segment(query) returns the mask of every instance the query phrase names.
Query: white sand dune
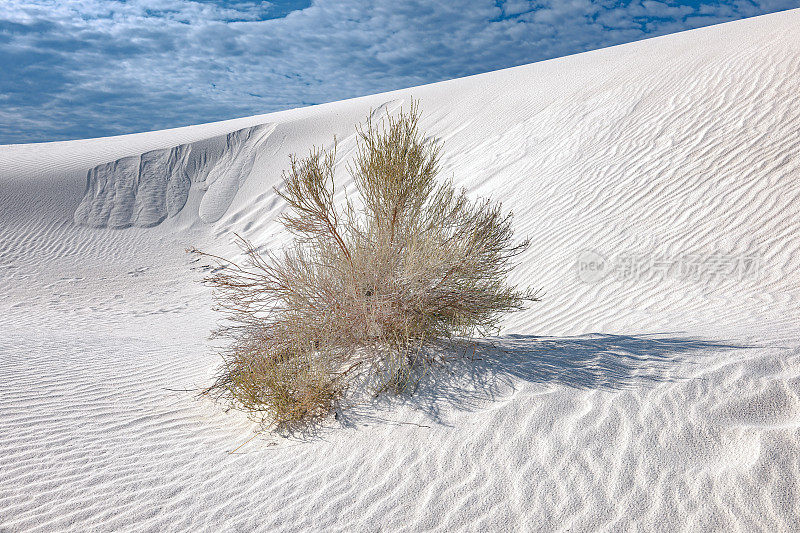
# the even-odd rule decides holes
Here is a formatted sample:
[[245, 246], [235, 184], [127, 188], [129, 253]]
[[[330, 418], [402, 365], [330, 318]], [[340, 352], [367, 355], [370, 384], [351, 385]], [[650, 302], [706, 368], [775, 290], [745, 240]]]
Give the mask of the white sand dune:
[[[491, 73], [325, 105], [178, 129], [100, 139], [0, 147], [0, 531], [274, 531], [455, 531], [798, 531], [800, 515], [800, 10], [793, 10]], [[341, 162], [353, 156], [355, 126], [371, 112], [380, 118], [413, 98], [421, 99], [424, 129], [445, 140], [444, 173], [474, 196], [491, 196], [515, 212], [518, 233], [534, 240], [512, 280], [545, 290], [545, 301], [508, 318], [504, 335], [482, 359], [429, 378], [412, 399], [382, 400], [335, 421], [308, 438], [261, 435], [229, 455], [254, 434], [245, 417], [183, 391], [207, 384], [219, 361], [206, 339], [215, 322], [209, 291], [197, 282], [204, 269], [183, 253], [191, 245], [231, 254], [234, 230], [274, 249], [287, 241], [276, 219], [284, 206], [273, 190], [290, 155], [338, 139]], [[349, 179], [341, 163], [341, 185]]]

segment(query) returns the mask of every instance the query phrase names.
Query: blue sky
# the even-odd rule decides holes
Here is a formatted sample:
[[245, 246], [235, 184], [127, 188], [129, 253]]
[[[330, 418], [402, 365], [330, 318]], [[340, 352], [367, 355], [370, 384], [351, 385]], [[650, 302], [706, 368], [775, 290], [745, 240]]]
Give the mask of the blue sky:
[[667, 1], [643, 0], [301, 0], [247, 1], [175, 0], [0, 0], [0, 144], [65, 140], [153, 130], [238, 117], [337, 100], [484, 72], [800, 6], [800, 0]]

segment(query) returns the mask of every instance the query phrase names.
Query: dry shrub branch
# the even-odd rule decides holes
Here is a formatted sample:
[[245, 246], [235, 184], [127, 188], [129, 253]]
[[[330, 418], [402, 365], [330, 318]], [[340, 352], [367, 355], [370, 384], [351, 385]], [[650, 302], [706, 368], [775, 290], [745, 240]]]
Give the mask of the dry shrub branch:
[[404, 391], [437, 361], [443, 349], [455, 340], [494, 333], [502, 316], [538, 299], [535, 293], [506, 284], [513, 259], [529, 246], [528, 240], [513, 244], [512, 217], [488, 200], [471, 201], [448, 181], [439, 181], [441, 143], [426, 138], [419, 129], [419, 106], [413, 101], [409, 110], [375, 124], [370, 118], [358, 131], [358, 150], [348, 169], [358, 191], [340, 207], [334, 203], [336, 150], [312, 149], [306, 158], [291, 157], [279, 195], [289, 204], [281, 222], [295, 237], [292, 245], [279, 253], [261, 253], [247, 240], [238, 238], [245, 260], [240, 264], [218, 258], [225, 266], [204, 280], [215, 289], [215, 301], [228, 319], [214, 334], [229, 341], [222, 368], [208, 392], [230, 401], [264, 423], [285, 427], [324, 418], [348, 391]]

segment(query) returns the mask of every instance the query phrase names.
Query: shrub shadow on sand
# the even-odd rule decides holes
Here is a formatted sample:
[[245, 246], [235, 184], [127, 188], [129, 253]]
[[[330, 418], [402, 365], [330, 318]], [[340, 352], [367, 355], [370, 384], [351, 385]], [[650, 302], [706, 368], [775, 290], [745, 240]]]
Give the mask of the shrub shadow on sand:
[[473, 410], [489, 407], [492, 402], [508, 397], [526, 383], [539, 384], [544, 392], [560, 387], [590, 390], [619, 390], [654, 386], [659, 383], [680, 380], [687, 366], [713, 353], [748, 347], [717, 341], [663, 334], [630, 335], [588, 334], [574, 337], [545, 337], [526, 335], [509, 335], [490, 340], [476, 341], [460, 348], [459, 353], [448, 354], [449, 363], [432, 369], [424, 375], [411, 396], [378, 397], [370, 408], [357, 409], [343, 422], [347, 425], [368, 420], [381, 421], [384, 408], [395, 406], [399, 402], [423, 411], [433, 421], [443, 424], [442, 409]]

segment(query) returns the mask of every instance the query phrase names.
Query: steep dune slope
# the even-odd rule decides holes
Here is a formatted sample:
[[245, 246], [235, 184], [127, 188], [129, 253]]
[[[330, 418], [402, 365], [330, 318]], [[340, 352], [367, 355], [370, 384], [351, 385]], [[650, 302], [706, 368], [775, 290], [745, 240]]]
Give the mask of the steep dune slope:
[[[52, 144], [0, 146], [0, 446], [0, 530], [158, 529], [435, 530], [623, 530], [635, 524], [647, 530], [791, 531], [800, 521], [800, 107], [800, 9], [496, 72], [348, 101], [160, 132]], [[338, 139], [340, 200], [350, 182], [345, 167], [355, 148], [355, 128], [370, 112], [377, 121], [419, 97], [425, 130], [445, 140], [443, 175], [475, 196], [492, 196], [515, 213], [517, 232], [533, 239], [512, 280], [544, 289], [545, 301], [508, 318], [506, 333], [486, 357], [423, 383], [414, 399], [380, 400], [304, 439], [256, 438], [233, 455], [226, 454], [253, 436], [246, 418], [183, 392], [206, 384], [218, 361], [205, 338], [214, 324], [209, 292], [196, 281], [207, 265], [189, 262], [182, 250], [191, 244], [230, 254], [233, 231], [275, 250], [287, 241], [277, 221], [284, 204], [274, 192], [289, 156]]]

